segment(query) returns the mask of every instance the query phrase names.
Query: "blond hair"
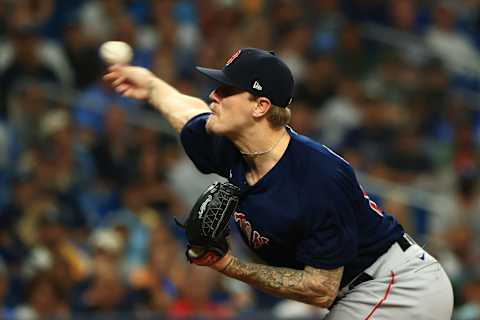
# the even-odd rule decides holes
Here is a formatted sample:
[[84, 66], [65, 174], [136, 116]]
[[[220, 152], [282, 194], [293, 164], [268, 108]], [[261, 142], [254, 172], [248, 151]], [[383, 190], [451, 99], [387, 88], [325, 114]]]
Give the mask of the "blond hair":
[[[267, 120], [269, 121], [273, 128], [280, 128], [286, 125], [290, 122], [291, 116], [291, 110], [287, 107], [280, 107], [272, 104], [266, 115], [267, 116]], [[252, 94], [250, 94], [249, 98], [251, 101], [255, 101], [258, 97]]]
[[286, 125], [290, 122], [291, 116], [291, 110], [287, 107], [281, 107], [273, 105], [270, 106], [272, 107], [268, 110], [267, 115], [267, 119], [274, 128], [278, 128], [282, 127]]

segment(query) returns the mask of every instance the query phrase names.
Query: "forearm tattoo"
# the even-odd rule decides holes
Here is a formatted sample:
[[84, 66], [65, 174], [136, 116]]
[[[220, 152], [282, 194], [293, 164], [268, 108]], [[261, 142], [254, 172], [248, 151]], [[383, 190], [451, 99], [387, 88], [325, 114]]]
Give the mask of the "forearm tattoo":
[[226, 275], [237, 279], [247, 283], [261, 290], [265, 291], [282, 298], [292, 299], [307, 303], [324, 307], [328, 307], [334, 300], [340, 284], [343, 268], [339, 268], [331, 270], [325, 270], [313, 268], [308, 266], [303, 270], [298, 270], [287, 268], [275, 267], [252, 263], [242, 262], [234, 257], [222, 272]]

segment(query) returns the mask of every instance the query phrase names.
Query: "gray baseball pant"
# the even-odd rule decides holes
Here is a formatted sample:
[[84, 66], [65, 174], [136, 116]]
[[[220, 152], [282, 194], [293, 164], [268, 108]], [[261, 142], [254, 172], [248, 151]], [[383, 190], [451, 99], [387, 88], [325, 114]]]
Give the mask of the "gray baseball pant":
[[422, 248], [415, 243], [404, 252], [396, 242], [388, 251], [376, 260], [365, 272], [373, 278], [358, 285], [353, 288], [342, 293], [343, 297], [339, 299], [325, 319], [330, 320], [369, 320], [373, 319], [378, 320], [406, 319], [413, 320], [451, 320], [453, 305], [453, 290], [449, 279], [440, 264]]

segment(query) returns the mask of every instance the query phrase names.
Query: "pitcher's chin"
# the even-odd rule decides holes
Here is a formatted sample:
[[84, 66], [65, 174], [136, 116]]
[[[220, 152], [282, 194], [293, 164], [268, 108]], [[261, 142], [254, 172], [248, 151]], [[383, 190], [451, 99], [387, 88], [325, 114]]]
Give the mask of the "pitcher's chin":
[[214, 114], [212, 113], [207, 120], [205, 127], [206, 131], [211, 134], [216, 134], [216, 135], [220, 134], [220, 133], [217, 127], [218, 125], [218, 117]]

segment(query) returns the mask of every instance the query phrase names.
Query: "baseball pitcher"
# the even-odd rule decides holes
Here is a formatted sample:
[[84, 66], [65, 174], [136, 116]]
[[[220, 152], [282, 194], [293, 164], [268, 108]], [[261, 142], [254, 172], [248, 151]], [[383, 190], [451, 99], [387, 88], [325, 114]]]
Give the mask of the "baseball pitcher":
[[[209, 267], [274, 295], [330, 309], [327, 319], [450, 319], [453, 306], [453, 296], [450, 281], [439, 263], [409, 237], [395, 219], [381, 210], [361, 188], [350, 164], [325, 146], [297, 133], [288, 126], [294, 81], [289, 68], [274, 53], [252, 48], [243, 48], [234, 53], [221, 69], [196, 68], [217, 84], [210, 96], [210, 107], [198, 98], [183, 94], [145, 69], [131, 66], [113, 65], [105, 77], [118, 92], [128, 97], [147, 100], [163, 114], [180, 135], [185, 151], [201, 172], [219, 174], [228, 179], [228, 183], [215, 183], [201, 195], [184, 224], [189, 242], [186, 254], [190, 262]], [[258, 264], [241, 261], [229, 251], [226, 239], [228, 232], [227, 223], [231, 216], [240, 230], [246, 243], [264, 263]]]

